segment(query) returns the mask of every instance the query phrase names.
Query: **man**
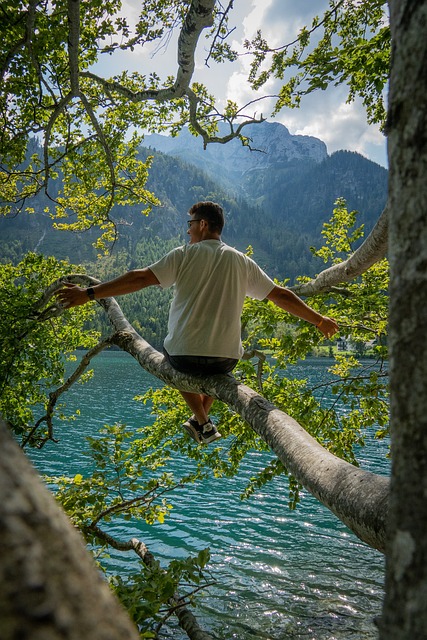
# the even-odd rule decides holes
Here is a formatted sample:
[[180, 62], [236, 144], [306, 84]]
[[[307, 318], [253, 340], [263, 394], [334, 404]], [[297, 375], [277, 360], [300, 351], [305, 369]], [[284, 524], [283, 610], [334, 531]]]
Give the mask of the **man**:
[[[243, 304], [246, 296], [261, 300], [266, 298], [284, 310], [316, 326], [327, 339], [339, 330], [335, 320], [321, 315], [307, 305], [291, 291], [274, 283], [253, 260], [221, 241], [224, 218], [222, 207], [215, 203], [208, 201], [197, 203], [190, 208], [188, 226], [189, 244], [174, 249], [149, 267], [130, 271], [115, 279], [86, 289], [72, 284], [66, 284], [57, 294], [60, 302], [66, 308], [84, 304], [91, 300], [131, 293], [149, 286], [160, 285], [163, 289], [175, 285], [175, 291], [169, 314], [168, 333], [164, 343], [164, 354], [171, 365], [179, 371], [196, 375], [211, 375], [231, 372], [243, 353], [240, 321]], [[207, 395], [181, 391], [183, 397], [194, 415], [182, 425], [197, 443], [209, 443], [221, 437], [208, 415], [214, 399]]]

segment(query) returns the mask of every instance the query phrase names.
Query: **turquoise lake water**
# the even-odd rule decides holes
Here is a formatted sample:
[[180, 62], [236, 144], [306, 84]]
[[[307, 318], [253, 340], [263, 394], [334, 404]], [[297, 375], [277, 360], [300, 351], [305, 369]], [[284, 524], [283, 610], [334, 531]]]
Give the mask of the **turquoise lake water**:
[[[252, 452], [244, 463], [238, 477], [231, 479], [216, 479], [179, 490], [173, 499], [174, 509], [163, 525], [125, 524], [113, 532], [125, 539], [135, 536], [144, 541], [155, 556], [165, 562], [207, 547], [211, 549], [211, 570], [218, 583], [204, 594], [195, 613], [201, 624], [218, 640], [284, 640], [289, 638], [301, 640], [370, 640], [378, 637], [373, 619], [380, 614], [383, 591], [384, 557], [361, 542], [332, 514], [305, 491], [296, 512], [287, 508], [287, 478], [277, 478], [248, 501], [240, 501], [240, 495], [249, 477], [272, 457], [266, 453]], [[133, 397], [160, 383], [148, 374], [126, 353], [109, 352], [101, 355], [94, 364], [95, 376], [87, 385], [77, 386], [69, 392], [66, 402], [69, 407], [80, 407], [82, 413], [75, 422], [65, 424], [57, 433], [61, 441], [56, 445], [50, 443], [40, 452], [31, 452], [32, 459], [41, 471], [50, 475], [83, 473], [87, 464], [85, 435], [93, 435], [105, 424], [123, 422], [134, 428], [142, 427], [152, 420], [148, 407], [133, 401]], [[358, 457], [362, 467], [384, 475], [388, 474], [389, 464], [385, 457], [387, 443], [371, 441]], [[294, 373], [317, 383], [327, 380], [329, 359], [311, 359], [294, 368]], [[134, 557], [113, 552], [111, 561], [118, 570], [127, 571]], [[162, 637], [182, 640], [187, 637], [172, 621]], [[185, 470], [191, 469], [192, 462], [186, 459], [173, 462]]]

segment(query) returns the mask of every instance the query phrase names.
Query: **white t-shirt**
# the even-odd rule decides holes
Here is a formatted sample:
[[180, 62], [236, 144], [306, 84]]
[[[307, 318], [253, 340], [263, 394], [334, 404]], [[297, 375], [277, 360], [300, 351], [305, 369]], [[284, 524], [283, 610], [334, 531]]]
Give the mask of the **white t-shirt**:
[[239, 359], [243, 353], [241, 341], [241, 324], [240, 319], [245, 296], [261, 300], [271, 292], [275, 284], [253, 260], [219, 240], [205, 240], [176, 248], [150, 267], [163, 289], [175, 285], [175, 291], [169, 314], [168, 333], [164, 343], [165, 348], [170, 355], [191, 355], [234, 358]]

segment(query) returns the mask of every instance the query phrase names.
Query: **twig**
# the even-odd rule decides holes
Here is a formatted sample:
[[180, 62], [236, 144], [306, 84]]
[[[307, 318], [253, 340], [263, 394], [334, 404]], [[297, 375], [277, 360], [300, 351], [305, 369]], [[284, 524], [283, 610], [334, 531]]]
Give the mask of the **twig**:
[[[155, 558], [144, 543], [136, 538], [132, 538], [131, 540], [126, 542], [120, 541], [105, 532], [97, 526], [92, 526], [88, 529], [97, 536], [101, 541], [106, 542], [115, 549], [122, 551], [126, 551], [133, 550], [141, 559], [147, 567], [152, 567], [155, 563]], [[190, 640], [213, 640], [211, 635], [209, 634], [200, 627], [195, 617], [181, 601], [179, 594], [175, 593], [169, 602], [174, 609], [174, 612], [177, 616], [180, 626], [187, 634]]]
[[34, 427], [24, 439], [21, 444], [21, 448], [24, 448], [33, 437], [39, 426], [45, 421], [48, 429], [48, 436], [39, 439], [38, 444], [38, 448], [42, 448], [48, 440], [56, 441], [53, 436], [53, 415], [55, 406], [60, 396], [70, 388], [79, 378], [90, 363], [93, 357], [110, 345], [111, 338], [108, 337], [101, 341], [94, 347], [87, 352], [75, 370], [59, 388], [49, 394], [49, 401], [47, 407], [46, 414], [38, 420]]
[[206, 66], [210, 66], [208, 64], [209, 59], [211, 56], [217, 40], [218, 39], [224, 40], [227, 37], [236, 29], [234, 28], [229, 30], [226, 36], [219, 36], [220, 32], [223, 25], [226, 20], [228, 14], [231, 10], [233, 8], [234, 0], [229, 0], [228, 6], [226, 8], [222, 13], [222, 16], [217, 28], [216, 33], [214, 37], [207, 56], [205, 60]]

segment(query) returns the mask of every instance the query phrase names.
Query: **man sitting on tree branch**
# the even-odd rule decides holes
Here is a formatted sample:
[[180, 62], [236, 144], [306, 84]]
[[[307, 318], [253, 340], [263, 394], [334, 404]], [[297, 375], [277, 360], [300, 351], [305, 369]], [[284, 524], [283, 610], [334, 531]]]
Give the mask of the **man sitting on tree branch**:
[[[169, 314], [168, 333], [164, 342], [164, 353], [171, 366], [180, 372], [195, 375], [211, 375], [228, 373], [232, 371], [243, 354], [240, 320], [245, 297], [248, 296], [259, 300], [268, 299], [282, 309], [316, 326], [327, 339], [339, 330], [335, 320], [321, 315], [307, 305], [295, 294], [286, 288], [275, 284], [252, 259], [221, 241], [221, 234], [224, 224], [223, 208], [219, 205], [208, 201], [194, 204], [189, 211], [188, 232], [190, 243], [171, 251], [155, 263], [143, 269], [132, 270], [113, 280], [87, 288], [67, 283], [56, 293], [64, 309], [84, 304], [91, 300], [131, 293], [150, 286], [159, 285], [164, 289], [174, 285], [175, 290]], [[208, 415], [214, 398], [203, 394], [180, 391], [194, 415], [182, 425], [197, 443], [210, 443], [221, 436]]]

